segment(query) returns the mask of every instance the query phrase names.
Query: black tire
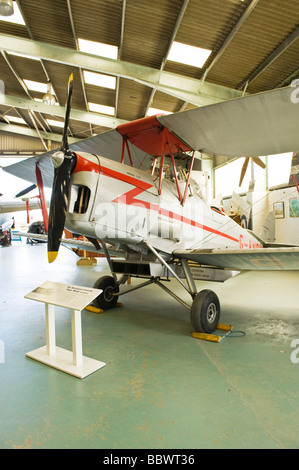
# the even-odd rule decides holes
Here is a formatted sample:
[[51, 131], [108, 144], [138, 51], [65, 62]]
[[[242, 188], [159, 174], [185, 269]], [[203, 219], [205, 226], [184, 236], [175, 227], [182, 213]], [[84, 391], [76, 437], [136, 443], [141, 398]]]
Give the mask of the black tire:
[[93, 303], [95, 307], [100, 309], [105, 310], [112, 308], [116, 305], [118, 297], [111, 294], [119, 292], [119, 288], [116, 284], [115, 279], [111, 276], [103, 276], [96, 281], [93, 287], [104, 291], [95, 299], [94, 299]]
[[220, 303], [218, 298], [216, 294], [211, 290], [205, 289], [198, 293], [195, 298], [192, 304], [191, 311], [191, 323], [193, 327], [196, 332], [211, 333], [215, 330], [219, 322], [220, 314]]

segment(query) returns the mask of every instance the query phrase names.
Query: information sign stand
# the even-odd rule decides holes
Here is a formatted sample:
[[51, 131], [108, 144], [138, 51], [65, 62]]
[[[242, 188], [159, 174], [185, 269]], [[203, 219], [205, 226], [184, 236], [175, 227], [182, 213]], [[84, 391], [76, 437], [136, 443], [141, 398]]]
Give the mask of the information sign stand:
[[[98, 289], [65, 284], [50, 281], [46, 281], [41, 285], [25, 296], [25, 298], [45, 303], [46, 331], [46, 345], [27, 353], [26, 356], [70, 374], [79, 378], [83, 378], [98, 370], [106, 365], [105, 363], [85, 356], [83, 356], [82, 347], [81, 311], [93, 301], [102, 291]], [[55, 306], [64, 307], [71, 310], [72, 346], [72, 351], [60, 348], [56, 346], [55, 324]]]

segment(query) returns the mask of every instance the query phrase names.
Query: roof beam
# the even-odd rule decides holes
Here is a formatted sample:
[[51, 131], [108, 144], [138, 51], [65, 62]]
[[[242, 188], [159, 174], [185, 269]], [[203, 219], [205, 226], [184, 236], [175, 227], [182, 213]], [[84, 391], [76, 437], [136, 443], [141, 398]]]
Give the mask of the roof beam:
[[[50, 105], [32, 100], [13, 96], [4, 94], [0, 96], [1, 104], [6, 106], [23, 109], [46, 114], [50, 114], [54, 116], [65, 117], [65, 106]], [[78, 121], [84, 122], [98, 126], [110, 128], [114, 128], [121, 124], [125, 123], [126, 121], [118, 119], [114, 117], [102, 115], [96, 113], [88, 112], [76, 109], [71, 109], [70, 115], [70, 119]]]
[[237, 87], [238, 90], [242, 90], [246, 86], [252, 82], [281, 55], [284, 51], [294, 43], [299, 37], [299, 25], [271, 54], [270, 54], [253, 72], [252, 72], [248, 78]]
[[[161, 64], [160, 68], [160, 72], [162, 72], [164, 68], [169, 54], [173, 43], [184, 16], [186, 10], [189, 2], [189, 0], [184, 0], [179, 12], [177, 19], [167, 46], [166, 51]], [[153, 88], [146, 108], [145, 115], [147, 115], [148, 110], [151, 105], [153, 101], [156, 90], [156, 88]]]
[[251, 0], [251, 1], [243, 12], [231, 31], [226, 38], [210, 64], [206, 69], [204, 72], [203, 76], [203, 80], [205, 80], [207, 76], [207, 75], [210, 71], [216, 64], [228, 46], [247, 19], [253, 10], [256, 6], [259, 0]]
[[[67, 0], [67, 5], [70, 21], [73, 37], [77, 50], [78, 48], [78, 43], [76, 34], [75, 29], [72, 11], [71, 7], [70, 0]], [[86, 94], [85, 85], [83, 77], [83, 74], [81, 69], [79, 69], [80, 81], [81, 81], [82, 91], [86, 108], [88, 111], [88, 102]], [[93, 132], [91, 124], [89, 125], [91, 137]]]
[[[40, 140], [40, 136], [37, 131], [26, 127], [16, 125], [8, 124], [0, 122], [0, 131], [3, 131], [26, 136], [37, 138]], [[53, 133], [46, 133], [42, 131], [40, 131], [41, 136], [45, 139], [57, 142], [61, 142], [62, 138], [62, 135]], [[70, 143], [74, 143], [80, 140], [82, 140], [81, 139], [70, 137], [68, 137], [69, 144]]]
[[298, 77], [299, 73], [299, 68], [296, 69], [296, 70], [289, 75], [282, 81], [277, 84], [276, 87], [277, 88], [283, 87], [288, 85], [294, 80]]
[[101, 73], [105, 73], [115, 76], [138, 81], [152, 87], [164, 87], [163, 92], [168, 93], [169, 87], [172, 91], [176, 90], [176, 96], [180, 99], [187, 99], [181, 97], [180, 91], [188, 90], [195, 94], [202, 97], [206, 97], [210, 100], [218, 101], [230, 99], [241, 96], [241, 92], [230, 88], [209, 83], [203, 83], [199, 80], [180, 75], [126, 62], [121, 60], [108, 59], [84, 52], [31, 40], [4, 34], [0, 34], [0, 50], [8, 51], [25, 54], [33, 57], [37, 57], [42, 59], [65, 64]]

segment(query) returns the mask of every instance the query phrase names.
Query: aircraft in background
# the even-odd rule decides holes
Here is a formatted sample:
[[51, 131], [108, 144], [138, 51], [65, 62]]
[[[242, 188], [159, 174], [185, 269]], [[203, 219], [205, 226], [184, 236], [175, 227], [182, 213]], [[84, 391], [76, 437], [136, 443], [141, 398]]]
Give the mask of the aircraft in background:
[[[102, 290], [94, 304], [104, 310], [114, 307], [119, 296], [154, 283], [190, 310], [192, 325], [195, 331], [210, 333], [216, 329], [220, 315], [220, 303], [216, 294], [208, 288], [198, 292], [195, 282], [196, 272], [204, 268], [221, 270], [225, 274], [227, 270], [299, 270], [299, 248], [271, 244], [242, 227], [216, 207], [210, 207], [201, 195], [200, 189], [191, 176], [196, 151], [239, 157], [252, 157], [294, 151], [299, 148], [299, 134], [297, 128], [299, 109], [291, 100], [292, 88], [288, 87], [206, 106], [170, 115], [151, 116], [121, 125], [115, 129], [68, 146], [67, 132], [70, 114], [73, 79], [69, 79], [65, 121], [61, 149], [28, 159], [5, 168], [10, 173], [35, 183], [35, 169], [39, 167], [44, 185], [52, 186], [48, 231], [48, 260], [53, 263], [58, 253], [64, 227], [73, 233], [84, 235], [89, 241], [90, 251], [104, 250], [112, 275], [100, 278], [93, 286]], [[175, 278], [191, 297], [191, 305], [166, 285], [169, 278]], [[142, 278], [143, 282], [134, 286], [122, 287], [131, 277]], [[107, 244], [111, 245], [122, 259], [111, 257]]]
[[1, 192], [0, 195], [0, 245], [5, 246], [10, 246], [12, 237], [12, 230], [15, 226], [15, 222], [14, 213], [18, 211], [25, 211], [31, 209], [40, 209], [39, 201], [36, 199], [30, 198], [32, 199], [27, 198], [26, 200], [22, 199], [22, 196], [24, 196], [35, 189], [37, 186], [36, 184], [32, 184], [32, 185], [19, 192], [15, 197], [10, 199], [5, 197]]

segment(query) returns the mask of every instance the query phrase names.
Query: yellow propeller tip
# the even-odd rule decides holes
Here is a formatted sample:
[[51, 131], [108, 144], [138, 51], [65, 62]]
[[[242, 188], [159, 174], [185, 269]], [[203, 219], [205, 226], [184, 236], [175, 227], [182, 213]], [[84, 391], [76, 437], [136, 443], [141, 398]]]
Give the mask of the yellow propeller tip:
[[73, 73], [71, 73], [69, 77], [68, 83], [71, 83], [69, 82], [73, 81]]
[[49, 252], [48, 253], [48, 262], [51, 263], [55, 260], [58, 254], [58, 251], [51, 251]]

